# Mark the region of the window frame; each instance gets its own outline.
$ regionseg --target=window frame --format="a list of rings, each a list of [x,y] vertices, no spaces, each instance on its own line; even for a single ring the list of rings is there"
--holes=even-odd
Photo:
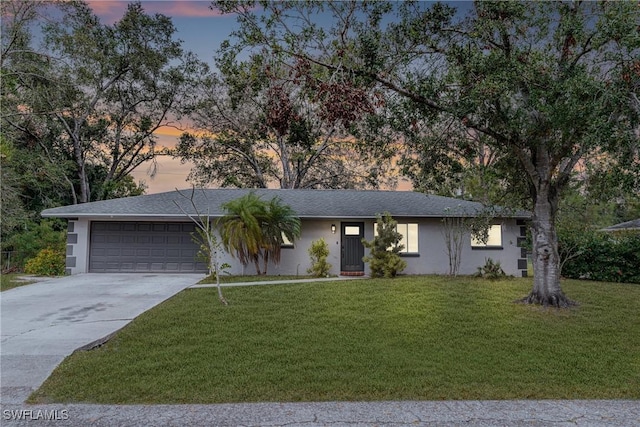
[[[294,242],[292,242],[286,237],[284,233],[281,234],[281,235],[283,242],[280,246],[282,248],[286,249],[290,248],[294,248]]]
[[[405,248],[401,251],[397,254],[402,257],[420,257],[419,246],[420,225],[416,222],[402,222],[404,223],[397,222],[396,227],[396,231],[401,234],[403,237],[399,244],[404,244]],[[377,223],[374,222],[373,226],[374,230],[374,237],[377,236]],[[413,241],[409,243],[409,237],[412,233],[416,236],[411,239]],[[399,227],[404,227],[405,233],[401,232]],[[410,252],[410,248],[416,250]]]
[[[502,223],[490,224],[489,234],[487,242],[483,243],[475,238],[473,234],[471,234],[470,239],[471,250],[500,250],[504,249],[504,227]],[[491,231],[496,229],[499,230],[499,243],[492,242],[491,235]]]

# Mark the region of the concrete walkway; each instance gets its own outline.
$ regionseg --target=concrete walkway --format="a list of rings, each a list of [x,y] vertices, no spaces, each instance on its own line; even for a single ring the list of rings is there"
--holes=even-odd
[[[454,401],[432,402],[335,402],[313,403],[269,403],[202,405],[35,405],[31,406],[3,405],[0,423],[4,426],[129,426],[133,427],[160,426],[344,426],[492,426],[511,426],[598,427],[602,426],[629,427],[640,426],[640,403],[636,401],[551,401]]]
[[[262,285],[285,284],[312,283],[317,282],[329,282],[353,280],[365,279],[369,277],[365,276],[354,276],[350,277],[344,276],[338,277],[297,279],[275,280],[255,281],[228,283],[221,283],[221,287],[257,286]],[[216,284],[197,284],[189,287],[192,288],[213,288],[217,286]]]
[[[1,320],[0,325],[0,398],[2,403],[22,403],[30,393],[39,387],[61,361],[77,349],[114,333],[139,315],[201,279],[203,275],[191,274],[84,274],[43,280],[37,283],[8,290],[0,293]]]

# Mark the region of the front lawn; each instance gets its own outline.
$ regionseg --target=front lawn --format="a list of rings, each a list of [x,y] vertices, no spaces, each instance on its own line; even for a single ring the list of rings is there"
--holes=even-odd
[[[494,399],[640,399],[640,286],[579,281],[564,281],[564,291],[581,305],[569,310],[546,309],[512,303],[529,292],[532,279],[515,279],[492,282],[479,279],[435,277],[401,277],[394,280],[367,280],[229,288],[223,292],[232,305],[225,307],[218,303],[215,289],[189,289],[136,319],[102,348],[69,356],[56,370],[29,402],[164,403],[198,403],[276,401]]]

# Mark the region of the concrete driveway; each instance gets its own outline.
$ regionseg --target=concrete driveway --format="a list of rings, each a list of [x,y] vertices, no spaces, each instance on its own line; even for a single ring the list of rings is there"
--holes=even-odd
[[[0,349],[1,365],[0,400],[3,404],[24,402],[31,392],[38,388],[64,358],[78,348],[99,340],[120,329],[139,315],[200,280],[204,276],[196,274],[83,274],[45,280],[37,283],[12,289],[0,293],[1,320],[0,325]]]

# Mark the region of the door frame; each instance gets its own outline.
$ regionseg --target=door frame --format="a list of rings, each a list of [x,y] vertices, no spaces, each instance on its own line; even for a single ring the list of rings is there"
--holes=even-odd
[[[341,222],[340,228],[341,232],[341,248],[340,267],[341,275],[364,275],[365,267],[364,261],[361,260],[364,255],[364,246],[361,241],[364,237],[365,229],[365,222],[354,222]],[[346,241],[349,238],[355,239],[356,235],[346,235],[346,228],[351,226],[358,226],[360,229],[360,233],[357,237],[359,246],[358,249],[361,255],[359,258],[359,264],[355,268],[352,266],[347,267],[345,263],[348,258],[346,252],[348,248],[344,246]]]

